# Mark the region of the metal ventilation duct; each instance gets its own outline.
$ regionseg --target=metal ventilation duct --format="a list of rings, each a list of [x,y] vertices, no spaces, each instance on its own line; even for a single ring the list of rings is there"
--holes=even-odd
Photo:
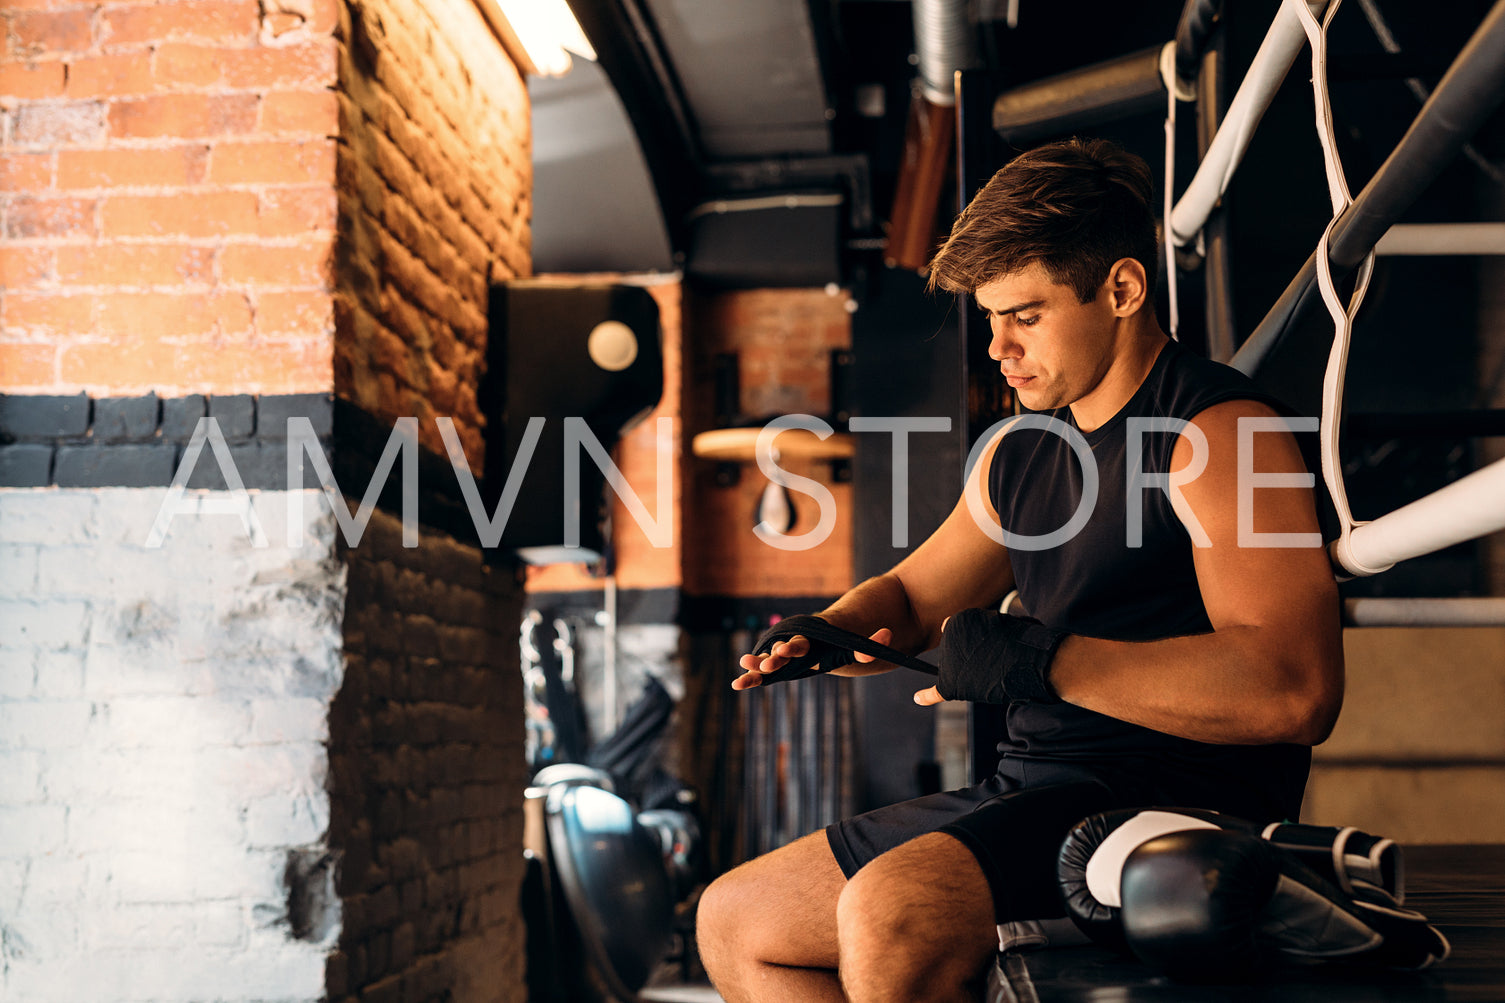
[[[913,11],[915,42],[919,76],[925,97],[933,104],[949,107],[954,104],[954,75],[957,70],[977,67],[976,32],[969,13],[969,0],[914,0]]]

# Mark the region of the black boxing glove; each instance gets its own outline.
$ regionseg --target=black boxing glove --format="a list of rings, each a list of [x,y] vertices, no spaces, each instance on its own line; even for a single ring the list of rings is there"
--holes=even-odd
[[[1404,872],[1400,846],[1392,840],[1359,831],[1355,828],[1291,823],[1274,823],[1264,826],[1233,816],[1197,808],[1127,808],[1091,816],[1076,825],[1062,842],[1056,869],[1068,915],[1080,930],[1100,946],[1129,953],[1123,933],[1121,879],[1127,857],[1141,845],[1160,836],[1193,829],[1214,828],[1258,836],[1274,844],[1354,902],[1397,911],[1404,899]]]
[[[941,661],[937,690],[943,698],[998,704],[1014,702],[1059,703],[1060,699],[1048,682],[1049,665],[1067,632],[1049,628],[1035,620],[986,609],[966,609],[952,616],[946,625],[941,640]]]
[[[1150,839],[1131,852],[1123,866],[1121,880],[1123,934],[1130,948],[1145,964],[1171,977],[1191,981],[1221,981],[1253,975],[1263,963],[1281,957],[1308,960],[1328,959],[1363,965],[1420,970],[1448,957],[1448,941],[1421,914],[1396,907],[1380,906],[1351,898],[1274,843],[1246,833],[1203,829],[1177,832]]]
[[[781,668],[763,676],[763,683],[793,681],[836,669],[856,661],[855,652],[859,652],[899,665],[934,675],[937,669],[931,664],[869,638],[833,625],[818,615],[802,614],[784,618],[770,627],[757,641],[752,652],[757,657],[767,656],[776,644],[802,635],[809,643],[808,654],[791,659]]]
[[[1122,809],[1095,814],[1078,823],[1065,837],[1057,858],[1057,875],[1068,916],[1080,931],[1100,946],[1129,954],[1123,931],[1120,881],[1125,860],[1139,845],[1166,834],[1194,829],[1227,829],[1257,836],[1259,827],[1240,818],[1200,809],[1175,807]]]
[[[1405,901],[1404,870],[1401,847],[1391,839],[1369,834],[1352,827],[1324,826],[1293,823],[1275,823],[1266,827],[1260,835],[1290,853],[1316,873],[1353,898],[1382,906],[1399,906]]]

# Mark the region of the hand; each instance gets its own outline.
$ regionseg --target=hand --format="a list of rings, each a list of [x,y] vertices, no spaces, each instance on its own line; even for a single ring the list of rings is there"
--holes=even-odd
[[[791,660],[808,654],[810,650],[810,641],[800,634],[775,644],[766,655],[744,654],[739,660],[739,666],[745,672],[731,683],[733,690],[745,690],[761,685],[764,677],[784,667]],[[870,635],[870,640],[886,645],[890,644],[892,637],[891,628],[880,628]],[[876,661],[875,657],[855,652],[856,662],[867,663]]]
[[[921,706],[932,706],[946,701],[947,698],[940,695],[936,686],[932,686],[915,693],[913,698],[915,703]]]
[[[932,706],[946,701],[947,698],[940,695],[937,686],[932,686],[915,693],[913,699],[916,704],[922,706]],[[950,619],[949,615],[943,622],[941,629],[943,634]]]
[[[1057,649],[1071,635],[1026,617],[1016,617],[989,609],[967,609],[956,614],[957,626],[942,631],[941,660],[934,696],[918,693],[915,700],[923,705],[940,702],[941,697],[980,703],[1007,704],[1017,702],[1058,703],[1062,700],[1049,681],[1049,670]]]

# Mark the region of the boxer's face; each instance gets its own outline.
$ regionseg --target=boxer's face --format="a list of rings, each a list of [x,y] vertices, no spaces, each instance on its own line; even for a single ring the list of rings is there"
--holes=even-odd
[[[1021,270],[990,281],[976,289],[975,300],[988,317],[992,332],[989,353],[1023,406],[1035,411],[1061,408],[1081,400],[1099,385],[1112,362],[1115,348],[1115,313],[1105,286],[1091,302],[1081,303],[1072,287],[1052,281],[1043,266],[1033,262]]]

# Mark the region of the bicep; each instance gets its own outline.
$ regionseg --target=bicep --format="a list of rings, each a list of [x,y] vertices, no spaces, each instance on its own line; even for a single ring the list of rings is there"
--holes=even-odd
[[[1315,628],[1331,616],[1337,597],[1330,564],[1321,540],[1313,490],[1297,443],[1289,431],[1261,431],[1240,442],[1240,418],[1272,418],[1275,412],[1253,401],[1233,401],[1205,410],[1192,421],[1205,434],[1206,468],[1182,488],[1176,510],[1193,539],[1204,537],[1192,550],[1204,605],[1214,628],[1237,625],[1272,627],[1295,634]],[[1193,445],[1184,436],[1176,445],[1173,469],[1192,462]],[[1271,484],[1303,475],[1301,485]],[[1240,461],[1240,447],[1250,449],[1250,457]]]

